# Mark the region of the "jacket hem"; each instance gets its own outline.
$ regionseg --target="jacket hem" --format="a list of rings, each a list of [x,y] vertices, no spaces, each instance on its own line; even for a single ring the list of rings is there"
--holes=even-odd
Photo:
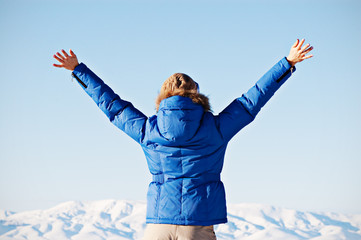
[[[182,225],[186,225],[203,226],[207,226],[219,224],[227,223],[227,218],[214,220],[205,221],[193,220],[187,220],[183,219],[179,220],[171,219],[161,219],[151,218],[147,218],[146,221],[147,225],[148,223],[155,224],[165,224]]]

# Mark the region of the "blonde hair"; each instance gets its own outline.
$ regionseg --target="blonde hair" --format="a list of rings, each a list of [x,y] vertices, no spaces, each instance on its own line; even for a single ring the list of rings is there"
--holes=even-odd
[[[204,111],[211,111],[208,97],[200,93],[199,94],[198,85],[192,78],[185,74],[181,73],[176,73],[171,76],[164,82],[162,86],[159,94],[156,100],[156,110],[159,111],[159,106],[161,101],[172,96],[179,96],[188,97],[195,103],[202,105]]]

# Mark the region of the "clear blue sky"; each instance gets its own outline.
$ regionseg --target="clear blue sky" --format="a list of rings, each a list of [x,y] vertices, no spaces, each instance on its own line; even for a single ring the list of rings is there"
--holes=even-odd
[[[237,135],[229,144],[222,176],[226,189],[228,202],[254,202],[305,210],[330,211],[361,213],[361,73],[361,1],[319,1],[123,1],[8,1],[0,0],[0,113],[0,209],[19,211],[47,208],[68,200],[127,199],[145,200],[150,177],[141,148],[132,140],[111,124],[76,82],[72,82],[70,72],[52,67],[52,55],[59,50],[72,48],[80,60],[85,63],[105,81],[124,99],[130,101],[147,115],[154,115],[154,101],[163,81],[174,72],[186,72],[199,83],[201,91],[210,97],[214,113],[218,113],[234,99],[246,91],[277,61],[288,54],[290,47],[297,38],[304,38],[314,46],[314,58],[299,64],[295,73],[275,95],[252,123]]]

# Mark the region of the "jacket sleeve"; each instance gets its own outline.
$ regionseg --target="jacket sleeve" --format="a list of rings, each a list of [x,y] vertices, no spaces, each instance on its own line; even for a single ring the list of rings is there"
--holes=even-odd
[[[216,119],[220,132],[225,140],[228,141],[239,131],[244,127],[254,120],[260,110],[281,86],[291,75],[296,69],[290,65],[285,57],[284,57],[265,74],[261,77],[251,89],[240,97],[236,99],[219,114]]]
[[[112,89],[107,85],[94,73],[84,64],[80,63],[74,70],[72,74],[85,91],[94,101],[97,105],[106,115],[113,124],[139,143],[141,142],[144,136],[145,129],[145,124],[147,120],[146,116],[138,110],[129,102],[122,100],[118,95],[114,93]]]

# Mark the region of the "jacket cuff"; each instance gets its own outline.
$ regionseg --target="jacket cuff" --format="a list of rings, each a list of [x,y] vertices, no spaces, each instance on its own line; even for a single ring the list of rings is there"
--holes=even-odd
[[[83,72],[85,68],[87,68],[85,64],[81,62],[81,63],[77,65],[73,71],[74,75],[75,74],[78,72]]]
[[[282,83],[290,77],[296,70],[295,66],[292,67],[292,66],[285,57],[281,59],[278,64],[280,64],[281,65],[283,69],[285,69],[284,73],[275,81],[278,83]]]
[[[294,65],[292,68],[292,66],[288,61],[286,57],[285,57],[281,59],[281,62],[286,69],[290,69],[291,70],[291,74],[296,71],[296,67]]]

